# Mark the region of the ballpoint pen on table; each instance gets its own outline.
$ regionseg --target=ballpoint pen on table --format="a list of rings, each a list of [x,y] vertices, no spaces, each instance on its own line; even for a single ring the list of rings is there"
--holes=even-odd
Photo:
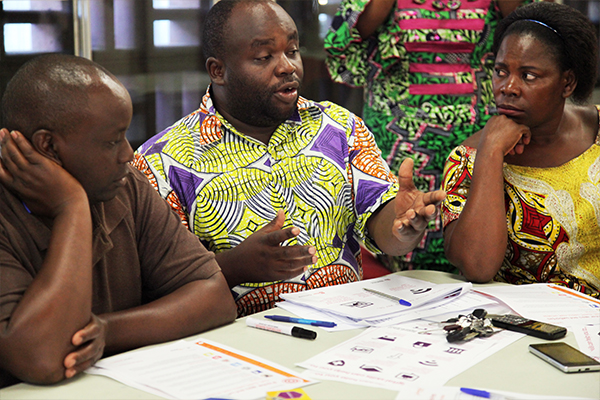
[[[506,398],[502,395],[489,392],[490,391],[476,389],[468,388],[461,387],[460,390],[462,392],[476,397],[485,398],[492,400],[506,400]]]
[[[376,290],[368,288],[362,288],[366,291],[385,297],[389,299],[397,301],[400,305],[406,306],[410,306],[413,305],[409,302],[392,295],[387,294]]]
[[[286,322],[296,323],[309,325],[321,327],[327,327],[331,328],[336,326],[337,324],[333,322],[308,319],[297,318],[285,316],[273,315],[267,315],[264,317],[275,321]]]

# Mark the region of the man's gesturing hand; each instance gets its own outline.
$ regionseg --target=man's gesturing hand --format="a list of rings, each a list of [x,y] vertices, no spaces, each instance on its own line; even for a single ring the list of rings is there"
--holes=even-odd
[[[413,242],[423,234],[429,222],[435,219],[437,215],[437,208],[444,199],[446,195],[445,191],[440,190],[424,193],[416,189],[413,180],[413,169],[414,163],[412,159],[408,158],[402,163],[398,173],[399,183],[399,190],[394,200],[395,212],[395,219],[393,225],[393,233],[400,242]]]
[[[254,233],[233,249],[217,254],[216,257],[231,287],[244,282],[269,282],[290,279],[302,273],[305,267],[317,262],[316,250],[315,246],[282,246],[282,242],[300,235],[300,230],[296,227],[282,229],[285,221],[285,213],[279,209],[275,218],[262,228]]]

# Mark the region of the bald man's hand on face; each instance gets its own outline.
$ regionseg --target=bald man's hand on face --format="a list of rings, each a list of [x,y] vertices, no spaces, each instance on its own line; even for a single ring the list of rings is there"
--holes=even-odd
[[[38,215],[54,218],[75,202],[84,202],[87,206],[87,196],[81,184],[63,168],[54,161],[36,151],[31,144],[20,132],[14,131],[9,133],[7,129],[1,129],[0,134],[1,151],[0,170],[0,182],[18,195],[31,212]]]
[[[270,282],[290,279],[301,274],[306,266],[317,263],[316,249],[312,246],[303,246],[299,245],[289,246],[280,245],[285,241],[299,235],[300,231],[297,227],[282,229],[285,219],[284,211],[279,210],[275,218],[265,226],[251,235],[237,246],[230,250],[216,254],[216,259],[221,267],[230,287],[243,283],[252,282]]]

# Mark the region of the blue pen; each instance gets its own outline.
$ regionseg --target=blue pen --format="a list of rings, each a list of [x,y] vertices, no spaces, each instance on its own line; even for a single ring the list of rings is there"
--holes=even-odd
[[[485,398],[493,400],[505,400],[505,397],[501,395],[488,392],[488,391],[469,388],[460,388],[460,391],[466,394],[467,394],[478,397]]]
[[[305,319],[289,317],[285,316],[273,315],[266,315],[264,317],[275,321],[286,322],[303,324],[321,327],[327,327],[331,328],[336,326],[337,324],[333,322],[313,320],[309,319]]]
[[[397,301],[400,305],[407,306],[411,306],[412,304],[411,303],[407,301],[391,295],[375,290],[368,288],[363,288],[364,290],[387,298],[393,300]]]

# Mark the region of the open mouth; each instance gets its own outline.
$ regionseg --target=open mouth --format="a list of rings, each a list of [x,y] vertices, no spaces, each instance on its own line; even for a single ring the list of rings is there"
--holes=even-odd
[[[281,92],[285,94],[291,93],[295,93],[297,90],[297,89],[293,87],[290,87],[286,88],[280,91]]]
[[[278,91],[275,92],[276,97],[281,101],[288,103],[292,103],[296,101],[298,93],[298,84],[294,82],[282,86]]]

